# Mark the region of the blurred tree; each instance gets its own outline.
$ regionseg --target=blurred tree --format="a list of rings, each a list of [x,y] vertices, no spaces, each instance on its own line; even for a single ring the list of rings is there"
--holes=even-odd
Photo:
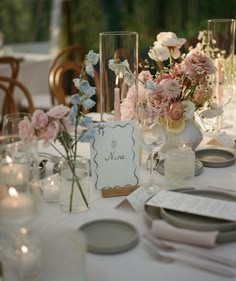
[[[141,53],[145,53],[148,48],[155,40],[158,33],[162,31],[173,31],[180,37],[185,37],[191,42],[196,40],[199,30],[206,29],[206,20],[210,18],[235,18],[236,4],[236,0],[228,0],[222,3],[222,0],[211,0],[207,1],[197,0],[170,0],[168,1],[158,0],[61,0],[61,10],[62,8],[60,43],[61,47],[74,43],[81,43],[85,49],[93,49],[98,52],[98,34],[103,31],[127,30],[139,32],[139,48]],[[35,41],[44,41],[49,40],[49,34],[50,12],[52,0],[0,0],[0,31],[4,33],[6,43],[11,43]]]
[[[48,41],[49,37],[49,28],[50,10],[51,0],[0,0],[0,30],[4,35],[4,44],[15,43],[27,42],[38,41]]]

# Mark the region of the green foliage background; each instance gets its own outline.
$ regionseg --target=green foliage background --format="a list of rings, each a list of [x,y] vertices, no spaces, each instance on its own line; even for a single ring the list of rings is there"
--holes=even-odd
[[[139,34],[139,46],[140,52],[144,52],[155,40],[157,34],[162,31],[173,31],[180,37],[185,37],[189,42],[196,40],[199,30],[206,29],[206,20],[210,18],[235,18],[236,8],[236,0],[230,0],[225,1],[219,0],[169,0],[167,1],[159,0],[63,0],[62,5],[61,28],[60,43],[62,47],[74,43],[80,43],[86,49],[93,49],[97,52],[99,47],[98,38],[99,32],[106,31],[124,30],[137,31]],[[0,31],[4,33],[5,39],[5,44],[22,42],[43,41],[49,41],[49,35],[50,13],[52,0],[0,0]]]

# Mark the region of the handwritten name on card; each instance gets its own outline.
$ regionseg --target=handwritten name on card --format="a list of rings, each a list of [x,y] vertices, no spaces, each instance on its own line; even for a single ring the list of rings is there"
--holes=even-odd
[[[93,126],[96,130],[96,135],[94,139],[91,143],[91,158],[92,178],[93,186],[98,190],[102,190],[108,188],[115,188],[122,187],[137,186],[139,182],[139,162],[136,129],[134,122],[132,121],[126,122],[122,121],[120,122],[105,122],[97,123]]]

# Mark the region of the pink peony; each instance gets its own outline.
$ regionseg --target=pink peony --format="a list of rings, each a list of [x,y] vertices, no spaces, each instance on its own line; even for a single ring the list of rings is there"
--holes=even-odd
[[[52,118],[58,119],[62,119],[63,118],[69,113],[70,109],[70,108],[61,104],[62,105],[58,105],[50,109],[47,113],[48,116]]]
[[[58,121],[53,121],[49,123],[47,127],[45,127],[45,129],[41,131],[40,132],[38,136],[39,138],[40,139],[44,140],[44,144],[47,145],[49,145],[50,142],[55,140],[59,131],[59,127],[60,125]]]
[[[160,85],[163,87],[166,97],[167,95],[167,100],[175,99],[180,96],[181,92],[181,87],[178,81],[174,79],[164,79],[160,81]]]
[[[19,134],[23,141],[27,143],[31,142],[33,140],[34,136],[34,129],[30,121],[27,117],[23,117],[25,118],[21,121],[20,122],[18,127],[19,129]]]
[[[48,115],[42,110],[35,110],[32,117],[32,123],[36,130],[37,129],[41,129],[45,127],[48,123]]]

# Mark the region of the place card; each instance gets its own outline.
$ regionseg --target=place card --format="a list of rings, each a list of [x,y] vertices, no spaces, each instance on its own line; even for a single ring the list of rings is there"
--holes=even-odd
[[[138,148],[136,128],[134,121],[122,121],[116,122],[107,122],[95,123],[93,127],[96,129],[96,136],[90,144],[91,158],[91,162],[92,182],[95,189],[102,191],[103,197],[123,196],[127,195],[136,189],[139,183],[139,163]]]
[[[115,207],[118,208],[123,207],[127,207],[131,208],[137,212],[142,211],[146,202],[152,195],[148,194],[142,187],[140,187],[131,193]]]
[[[235,145],[233,140],[232,139],[226,132],[222,131],[223,132],[217,133],[209,142],[208,140],[208,144],[218,145],[221,146],[229,148],[234,148],[234,144]]]
[[[236,221],[236,202],[206,197],[203,197],[198,195],[194,195],[183,193],[163,190],[159,192],[147,202],[147,205],[169,209],[177,211],[189,213],[204,216],[232,221]]]

